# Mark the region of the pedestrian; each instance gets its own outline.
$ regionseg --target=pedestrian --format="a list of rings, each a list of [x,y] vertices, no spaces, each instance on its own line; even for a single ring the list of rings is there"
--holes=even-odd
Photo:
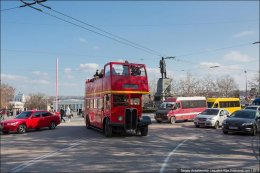
[[[64,110],[62,106],[60,110],[61,122],[63,121],[66,122],[64,118],[65,111]]]
[[[69,107],[69,105],[66,110],[66,115],[68,118],[68,122],[70,122],[72,115],[71,111]]]

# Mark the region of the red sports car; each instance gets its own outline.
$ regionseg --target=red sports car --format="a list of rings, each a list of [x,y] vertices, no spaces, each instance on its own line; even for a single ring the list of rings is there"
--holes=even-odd
[[[19,133],[24,133],[29,129],[38,129],[46,127],[49,127],[49,129],[53,129],[56,128],[57,125],[60,124],[60,117],[59,115],[55,115],[50,112],[42,110],[28,110],[30,111],[25,111],[16,116],[14,119],[6,120],[1,122],[0,127],[3,133],[7,133],[11,131],[13,131]]]

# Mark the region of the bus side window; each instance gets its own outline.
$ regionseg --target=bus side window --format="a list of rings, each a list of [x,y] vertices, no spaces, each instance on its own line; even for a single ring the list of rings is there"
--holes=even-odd
[[[110,108],[110,97],[107,93],[104,97],[104,108],[110,109],[108,108]]]
[[[110,76],[110,65],[106,65],[108,66],[105,66],[105,77],[108,76]]]

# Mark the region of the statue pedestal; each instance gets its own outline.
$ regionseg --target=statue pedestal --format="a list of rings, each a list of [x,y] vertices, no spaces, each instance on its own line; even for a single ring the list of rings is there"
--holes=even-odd
[[[154,100],[156,105],[160,104],[161,102],[165,100],[165,98],[170,97],[174,96],[173,95],[171,92],[171,85],[172,79],[168,78],[159,78],[159,79],[157,83],[157,92],[155,93]]]

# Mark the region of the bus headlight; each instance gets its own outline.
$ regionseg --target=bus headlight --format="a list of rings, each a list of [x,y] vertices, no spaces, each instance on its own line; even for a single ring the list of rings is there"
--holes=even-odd
[[[121,121],[123,120],[123,117],[122,116],[118,116],[118,120]]]

